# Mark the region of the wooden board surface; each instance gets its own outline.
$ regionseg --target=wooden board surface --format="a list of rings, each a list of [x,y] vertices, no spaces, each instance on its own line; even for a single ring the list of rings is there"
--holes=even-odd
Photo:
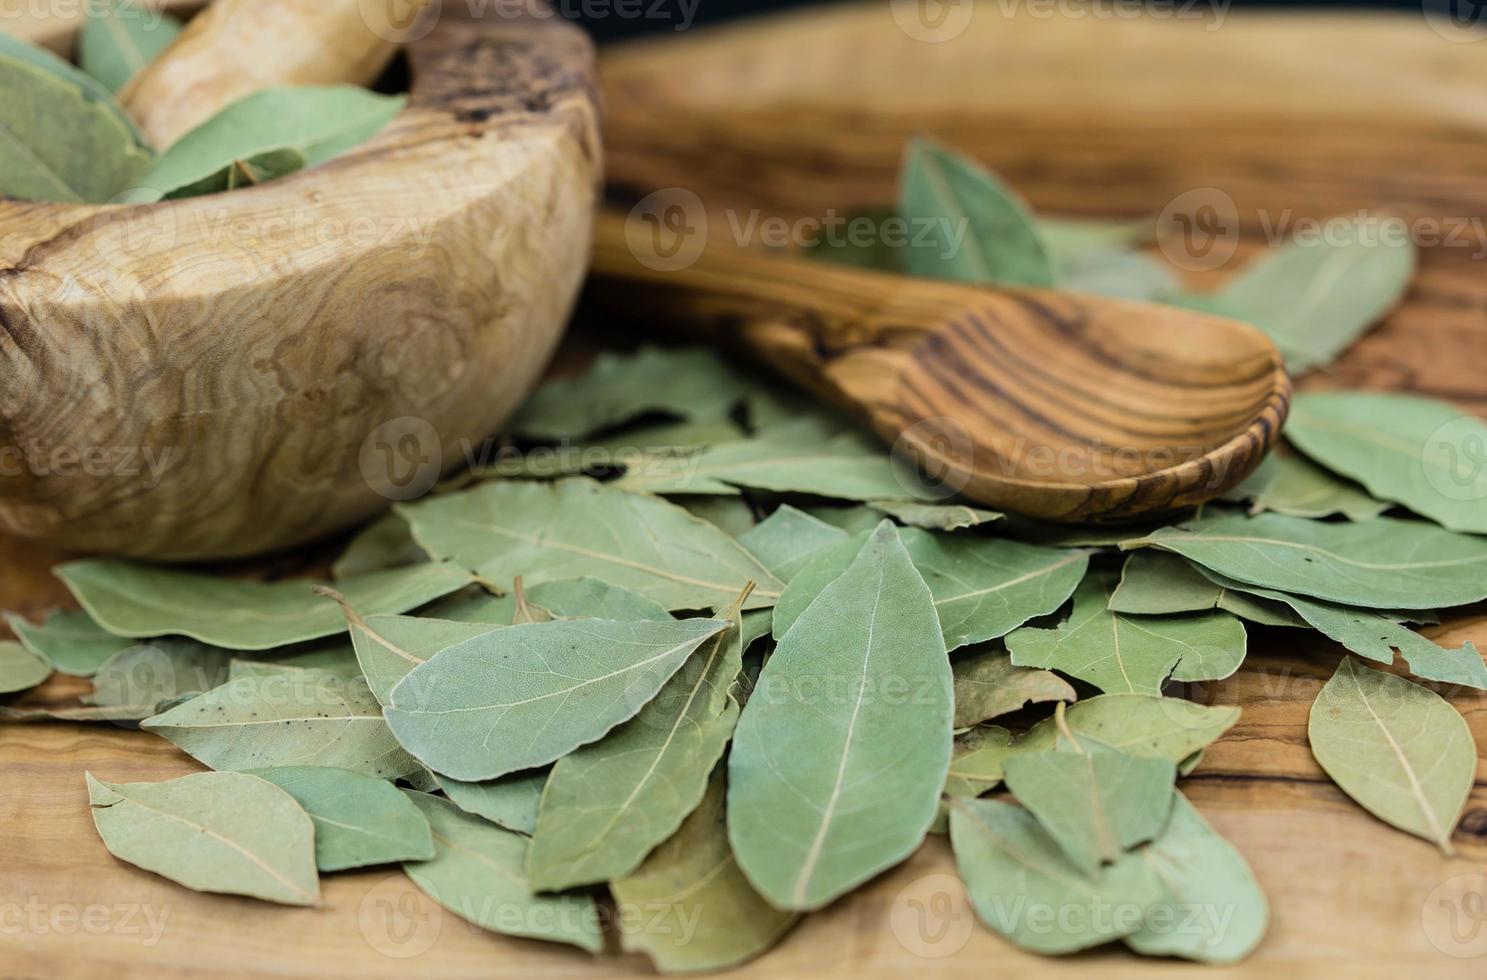
[[[906,46],[881,2],[854,9],[786,18],[781,24],[674,40],[612,53],[610,95],[617,173],[634,192],[687,181],[714,201],[751,202],[779,214],[890,199],[897,145],[914,128],[935,128],[1006,170],[1035,203],[1062,211],[1134,215],[1158,211],[1176,192],[1217,178],[1241,204],[1252,238],[1259,207],[1324,212],[1402,201],[1430,214],[1487,215],[1487,90],[1482,52],[1419,35],[1420,25],[1335,20],[1303,27],[1236,15],[1218,32],[1177,24],[1102,24],[1099,36],[1088,21],[974,25],[963,43]],[[45,725],[0,727],[0,975],[26,976],[270,976],[591,977],[648,974],[643,958],[603,958],[485,933],[440,910],[391,868],[327,878],[323,909],[300,910],[192,892],[109,857],[90,823],[82,772],[117,781],[166,779],[201,768],[160,738],[107,726]],[[1206,703],[1241,705],[1242,719],[1182,785],[1197,806],[1246,855],[1272,902],[1272,928],[1258,952],[1232,976],[1481,977],[1487,955],[1487,935],[1462,889],[1487,868],[1487,767],[1482,766],[1450,857],[1371,818],[1328,783],[1305,746],[1306,713],[1340,650],[1301,632],[1254,630],[1249,661],[1233,679],[1179,691]],[[1216,971],[1172,961],[1143,960],[1114,949],[1057,960],[1022,954],[973,921],[943,839],[934,838],[909,862],[799,925],[774,952],[735,975],[765,977],[955,977],[1216,976]],[[1327,383],[1430,391],[1487,412],[1487,267],[1457,248],[1432,250],[1408,304],[1345,359]],[[0,539],[0,606],[34,617],[66,597],[48,569],[57,556],[32,544]],[[662,98],[689,101],[712,121],[706,137],[655,139],[672,115]],[[1436,633],[1442,642],[1487,644],[1487,607],[1456,612]],[[1487,748],[1487,697],[1453,692],[1480,745]],[[83,687],[60,678],[21,700],[63,704]],[[320,554],[274,562],[275,575],[315,566]],[[1247,154],[1226,165],[1213,145],[1225,142]],[[977,84],[966,65],[1013,88]],[[1420,140],[1453,150],[1442,156],[1419,152]],[[1255,142],[1267,118],[1275,140]],[[692,147],[714,150],[703,169]],[[1069,112],[1038,115],[1037,101]],[[874,61],[865,49],[898,53]],[[645,97],[654,121],[639,118]]]

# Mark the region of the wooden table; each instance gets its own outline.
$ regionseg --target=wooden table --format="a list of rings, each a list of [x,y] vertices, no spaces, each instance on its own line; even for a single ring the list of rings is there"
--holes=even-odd
[[[1184,189],[1216,185],[1234,197],[1250,247],[1267,208],[1322,215],[1384,205],[1414,217],[1487,215],[1487,47],[1445,43],[1418,20],[1242,17],[1211,33],[1202,24],[1004,19],[981,8],[963,37],[935,45],[907,36],[881,2],[612,51],[608,59],[614,181],[632,193],[680,183],[699,191],[711,208],[758,206],[773,214],[799,214],[891,199],[894,162],[905,135],[923,127],[969,147],[1007,174],[1041,208],[1116,215],[1152,214]],[[234,975],[585,977],[649,973],[641,957],[603,958],[485,933],[440,910],[392,868],[329,877],[322,909],[302,910],[189,891],[110,857],[92,829],[82,772],[113,781],[169,779],[201,768],[161,738],[110,726],[34,725],[0,727],[0,975],[151,977]],[[1248,662],[1233,679],[1173,693],[1244,709],[1240,721],[1181,788],[1250,861],[1273,906],[1270,931],[1256,955],[1228,973],[1247,976],[1481,977],[1487,955],[1487,925],[1477,934],[1461,890],[1487,869],[1487,770],[1482,768],[1450,857],[1377,821],[1336,790],[1311,758],[1304,735],[1308,708],[1341,650],[1301,631],[1254,630]],[[943,839],[934,838],[909,862],[804,922],[774,951],[738,976],[904,977],[1215,976],[1211,968],[1134,957],[1117,948],[1056,960],[1020,953],[973,921]],[[1316,384],[1416,389],[1487,413],[1487,265],[1462,249],[1430,249],[1409,303]],[[0,607],[35,616],[66,597],[47,569],[57,557],[39,546],[0,540]],[[1434,634],[1442,643],[1487,645],[1487,607],[1454,612]],[[1487,698],[1472,692],[1450,694],[1481,745],[1487,745]],[[57,678],[26,700],[61,704],[82,690],[80,682]],[[321,559],[315,555],[278,562],[279,573]]]

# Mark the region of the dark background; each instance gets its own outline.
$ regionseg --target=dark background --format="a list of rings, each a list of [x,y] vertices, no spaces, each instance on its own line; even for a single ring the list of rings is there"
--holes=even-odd
[[[556,6],[586,26],[595,37],[602,40],[651,33],[675,32],[678,18],[623,17],[598,12],[610,9],[611,0],[553,0]],[[697,4],[692,26],[704,25],[738,17],[822,3],[805,0],[687,0],[688,5]],[[1232,9],[1261,7],[1299,9],[1363,9],[1419,11],[1423,3],[1433,6],[1445,4],[1448,0],[1329,0],[1301,2],[1293,0],[1232,0]],[[676,0],[632,0],[647,9],[658,3],[661,9],[675,12],[680,8]],[[868,0],[884,4],[889,0]],[[1469,6],[1474,0],[1465,0],[1464,6]],[[584,10],[595,12],[585,17]],[[1318,44],[1325,43],[1325,39],[1319,38]]]

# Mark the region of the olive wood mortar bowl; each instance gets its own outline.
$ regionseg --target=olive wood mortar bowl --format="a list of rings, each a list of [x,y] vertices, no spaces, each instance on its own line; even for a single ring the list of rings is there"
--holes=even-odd
[[[69,549],[173,560],[229,558],[287,548],[354,525],[396,500],[416,494],[461,461],[461,440],[479,441],[497,428],[531,391],[557,345],[587,268],[603,166],[593,49],[583,33],[552,17],[470,19],[447,10],[428,35],[408,46],[413,82],[407,108],[372,141],[315,169],[233,193],[134,207],[26,203],[0,198],[0,529]],[[65,48],[69,36],[47,36],[45,24],[28,35],[39,43]]]

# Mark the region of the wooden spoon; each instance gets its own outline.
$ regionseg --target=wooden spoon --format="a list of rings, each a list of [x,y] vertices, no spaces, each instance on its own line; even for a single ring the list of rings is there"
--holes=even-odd
[[[844,409],[920,466],[929,481],[922,489],[932,496],[964,495],[999,509],[1060,522],[1115,522],[1160,515],[1209,501],[1250,474],[1276,439],[1287,414],[1291,388],[1281,357],[1264,333],[1238,321],[1174,308],[1038,289],[980,287],[900,277],[735,246],[695,224],[669,228],[639,210],[629,217],[609,211],[599,218],[591,293],[599,302],[715,342],[739,346]]]

